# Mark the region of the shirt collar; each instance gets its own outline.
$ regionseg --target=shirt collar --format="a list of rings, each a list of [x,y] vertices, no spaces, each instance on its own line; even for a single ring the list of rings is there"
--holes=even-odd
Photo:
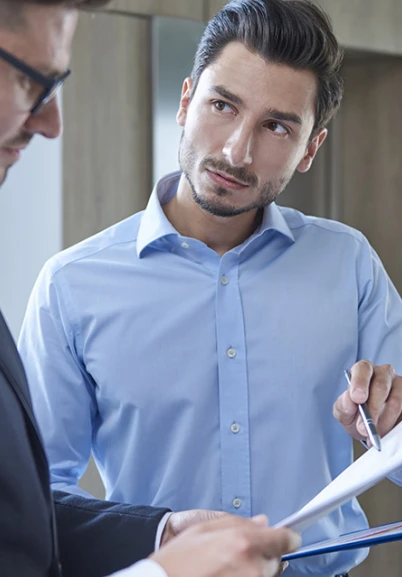
[[[137,239],[137,254],[140,259],[142,257],[144,249],[153,243],[158,240],[172,235],[179,236],[179,232],[175,229],[167,218],[162,207],[174,197],[177,191],[182,172],[178,171],[167,175],[158,181],[151,195],[150,199],[142,217]],[[264,211],[262,222],[259,228],[246,243],[249,244],[250,240],[262,236],[267,230],[273,230],[286,237],[291,241],[295,242],[294,236],[278,206],[273,202]]]
[[[147,206],[142,217],[138,233],[137,242],[137,254],[140,259],[144,249],[159,239],[172,235],[179,235],[178,231],[175,229],[165,215],[162,206],[171,200],[176,194],[179,182],[182,173],[178,171],[167,175],[157,182],[154,188]]]
[[[295,238],[290,228],[279,207],[273,202],[265,209],[261,225],[259,229],[256,233],[259,236],[270,230],[274,230],[280,234],[286,237],[293,242],[295,242]]]

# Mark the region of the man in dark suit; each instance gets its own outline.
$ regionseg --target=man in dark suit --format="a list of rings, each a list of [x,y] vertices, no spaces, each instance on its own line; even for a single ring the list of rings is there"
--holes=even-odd
[[[98,577],[128,566],[153,553],[157,531],[162,533],[162,545],[191,525],[204,521],[171,541],[148,560],[123,571],[124,576],[134,575],[179,577],[190,574],[201,577],[246,575],[257,568],[261,575],[272,576],[277,571],[281,555],[299,545],[299,538],[287,530],[274,531],[265,527],[267,520],[263,517],[252,522],[227,515],[209,523],[218,513],[197,511],[174,514],[167,518],[168,510],[108,503],[50,491],[48,465],[33,412],[24,370],[8,328],[0,312],[0,577],[61,577],[61,558],[65,577]],[[8,170],[19,158],[22,152],[36,133],[52,139],[61,133],[61,119],[55,92],[69,75],[68,66],[71,44],[77,21],[77,8],[103,5],[106,0],[0,0],[0,185],[4,180]]]

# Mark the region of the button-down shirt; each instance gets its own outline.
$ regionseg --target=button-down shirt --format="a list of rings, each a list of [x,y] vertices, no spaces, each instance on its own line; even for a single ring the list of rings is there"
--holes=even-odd
[[[161,207],[177,193],[178,173],[165,177],[155,188],[146,210],[65,251],[50,260],[42,271],[31,297],[20,340],[20,349],[32,388],[33,401],[50,462],[53,486],[73,491],[86,466],[92,449],[111,500],[171,507],[172,511],[193,508],[220,509],[246,517],[265,512],[273,524],[300,508],[350,464],[353,458],[352,440],[332,415],[333,402],[347,387],[343,371],[364,357],[378,364],[389,363],[402,373],[402,302],[377,256],[361,233],[339,223],[306,216],[297,211],[272,204],[265,210],[261,225],[250,238],[221,257],[201,241],[181,236],[167,219]],[[366,519],[355,499],[305,531],[304,544],[366,527]],[[362,550],[300,560],[287,570],[287,575],[314,574],[326,577],[345,571],[365,557]]]

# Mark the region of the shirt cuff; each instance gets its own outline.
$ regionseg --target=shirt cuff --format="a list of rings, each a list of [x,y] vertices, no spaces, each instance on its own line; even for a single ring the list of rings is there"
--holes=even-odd
[[[155,541],[155,551],[159,550],[163,532],[170,517],[173,513],[171,512],[167,512],[162,518],[159,523],[156,534]]]
[[[135,564],[125,569],[112,574],[108,577],[168,577],[167,573],[162,568],[159,564],[152,560],[146,559]]]

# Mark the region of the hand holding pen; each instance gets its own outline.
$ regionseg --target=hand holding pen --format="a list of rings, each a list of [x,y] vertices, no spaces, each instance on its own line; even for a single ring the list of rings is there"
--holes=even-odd
[[[381,451],[381,439],[377,431],[377,429],[369,411],[367,403],[358,404],[358,409],[364,425],[368,438],[373,446],[379,451]],[[352,376],[350,370],[345,370],[345,376],[347,380],[349,388],[351,385],[351,380]]]
[[[367,361],[358,361],[351,369],[347,376],[350,384],[335,403],[333,411],[335,417],[352,437],[359,440],[366,440],[370,444],[381,446],[380,437],[384,436],[402,420],[402,377],[398,376],[390,365],[375,366]]]

